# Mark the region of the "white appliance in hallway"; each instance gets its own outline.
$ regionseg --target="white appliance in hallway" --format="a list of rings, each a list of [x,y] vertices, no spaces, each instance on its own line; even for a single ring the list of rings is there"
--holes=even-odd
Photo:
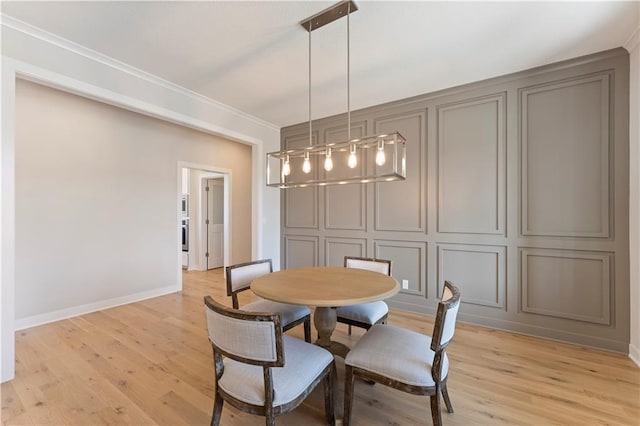
[[[206,238],[207,248],[205,256],[206,258],[206,269],[212,269],[224,266],[224,178],[217,178],[215,179],[207,179],[205,188],[206,200],[206,205],[204,221],[204,226]]]

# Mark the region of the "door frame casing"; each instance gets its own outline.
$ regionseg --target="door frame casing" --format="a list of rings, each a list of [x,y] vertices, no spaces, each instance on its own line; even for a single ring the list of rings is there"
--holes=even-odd
[[[224,242],[224,265],[230,265],[230,255],[232,247],[231,237],[232,215],[232,195],[230,190],[232,182],[232,170],[211,165],[181,161],[177,161],[177,165],[178,181],[176,191],[176,196],[178,201],[182,196],[182,168],[220,174],[224,181],[224,207],[223,214],[225,225],[223,234]],[[176,243],[177,256],[181,263],[182,252],[181,245],[181,237],[180,228],[182,217],[179,203],[177,203],[177,245]],[[202,229],[199,233],[194,244],[199,244],[200,251],[199,262],[199,269],[206,270],[206,260],[204,256],[202,241]],[[198,198],[199,212],[202,213],[202,190],[197,190]],[[177,273],[178,281],[182,287],[182,268],[178,268]],[[208,178],[204,177],[199,180],[201,181]],[[189,191],[194,195],[195,191]]]

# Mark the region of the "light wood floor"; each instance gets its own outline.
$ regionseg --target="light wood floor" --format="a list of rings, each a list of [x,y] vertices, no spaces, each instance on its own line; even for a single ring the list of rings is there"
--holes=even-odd
[[[221,270],[184,273],[184,291],[178,293],[106,310],[18,332],[16,338],[16,379],[2,385],[2,424],[75,425],[118,424],[145,425],[206,425],[210,420],[213,388],[211,350],[207,338],[202,299],[206,293],[227,304]],[[597,425],[640,425],[640,370],[625,356],[460,324],[448,352],[451,362],[448,386],[455,414],[443,414],[444,425]],[[414,425],[431,423],[428,398],[413,396],[381,386],[356,382],[353,424],[358,425]],[[323,400],[320,388],[297,411],[277,418],[278,425],[324,425]],[[431,334],[432,318],[392,311],[388,323]],[[222,416],[222,425],[263,425],[263,418],[245,414],[226,404]],[[357,329],[350,338],[340,324],[333,337],[349,346],[363,333]],[[343,361],[338,359],[338,398],[342,399]],[[245,294],[240,303],[251,300],[252,294]],[[303,337],[299,327],[289,333]]]

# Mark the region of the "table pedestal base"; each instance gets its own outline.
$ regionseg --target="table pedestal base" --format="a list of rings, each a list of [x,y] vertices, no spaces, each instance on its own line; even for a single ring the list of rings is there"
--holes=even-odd
[[[347,346],[341,343],[330,340],[337,323],[337,312],[335,307],[316,307],[314,313],[314,324],[319,336],[316,344],[328,350],[335,355],[345,358],[350,349]]]

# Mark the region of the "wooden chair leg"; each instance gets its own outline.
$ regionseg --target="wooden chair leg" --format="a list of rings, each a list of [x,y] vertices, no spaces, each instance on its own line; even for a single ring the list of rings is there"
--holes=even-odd
[[[215,392],[214,407],[211,422],[211,426],[218,426],[220,423],[221,415],[224,401],[217,391]]]
[[[333,362],[329,371],[324,379],[324,386],[325,408],[326,420],[328,426],[335,426],[334,398],[334,380],[335,362]]]
[[[350,425],[352,408],[354,387],[354,380],[353,367],[345,364],[345,379],[344,402],[343,425],[348,426]]]
[[[308,318],[304,323],[304,337],[306,342],[308,343],[312,343],[311,340],[311,330],[310,319]]]
[[[266,415],[265,418],[265,422],[266,426],[275,426],[275,416],[272,410],[271,412]]]
[[[436,388],[436,393],[430,397],[432,420],[434,426],[441,426],[442,424],[441,414],[440,407],[440,390]]]
[[[351,335],[352,333],[352,327],[349,323],[348,328],[348,335]]]
[[[442,394],[447,410],[448,413],[453,413],[454,411],[449,397],[447,388],[446,383],[442,383]]]

